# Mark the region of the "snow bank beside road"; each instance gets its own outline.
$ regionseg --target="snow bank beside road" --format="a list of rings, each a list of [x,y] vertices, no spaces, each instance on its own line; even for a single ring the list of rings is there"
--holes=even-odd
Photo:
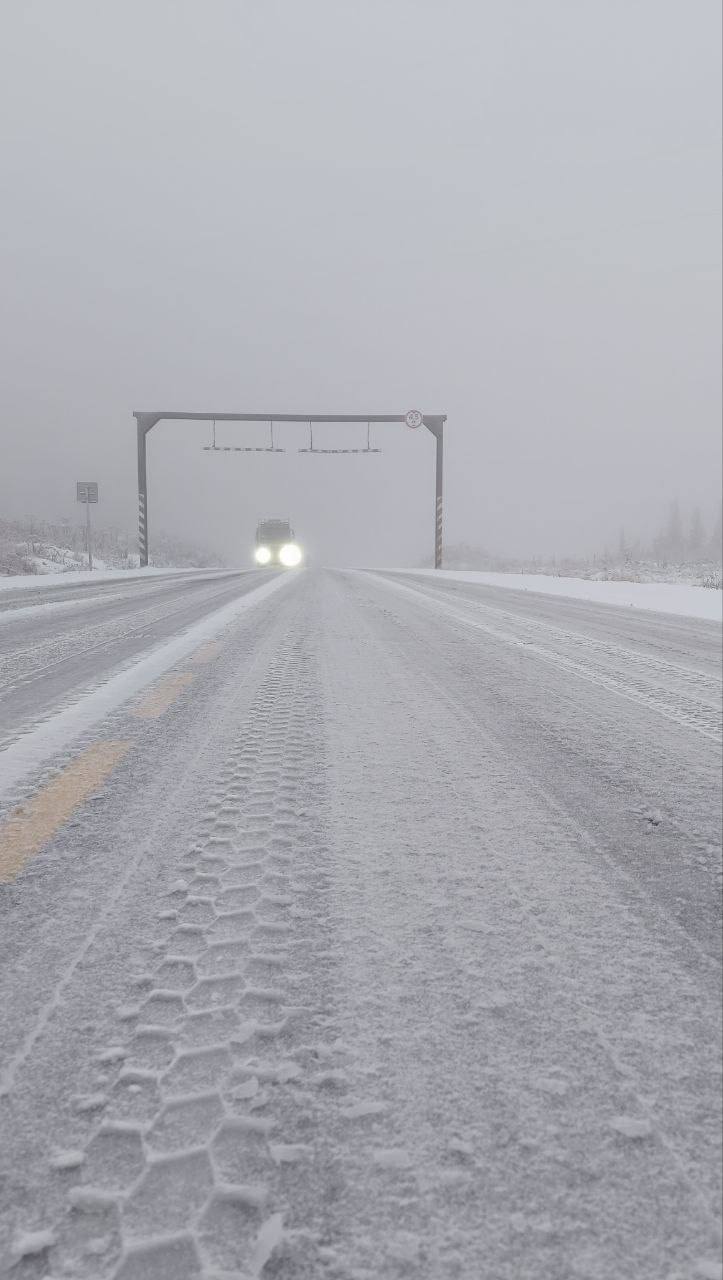
[[[513,574],[477,571],[437,570],[430,569],[414,570],[388,570],[386,571],[434,578],[444,581],[453,580],[509,589],[561,596],[715,621],[723,621],[723,592],[709,588],[679,584],[601,581],[534,574]]]

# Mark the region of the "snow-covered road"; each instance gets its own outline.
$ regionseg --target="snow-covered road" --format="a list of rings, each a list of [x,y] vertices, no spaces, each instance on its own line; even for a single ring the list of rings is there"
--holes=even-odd
[[[0,758],[13,778],[0,813],[0,1275],[17,1280],[171,1280],[267,1277],[277,1280],[698,1280],[720,1276],[720,624],[403,574],[307,573],[199,580],[183,609],[178,582],[105,583],[106,601],[16,600],[17,618],[0,618],[0,654],[19,687]],[[88,635],[87,667],[67,661],[69,638]],[[19,638],[39,647],[22,666]],[[61,684],[49,672],[54,658],[65,664]]]
[[[146,652],[150,645],[171,635],[258,584],[258,574],[212,570],[134,578],[66,585],[61,580],[48,587],[40,578],[37,590],[5,588],[0,595],[0,704],[2,719],[0,746],[14,740],[18,734],[75,698],[79,690],[97,685],[119,666]]]

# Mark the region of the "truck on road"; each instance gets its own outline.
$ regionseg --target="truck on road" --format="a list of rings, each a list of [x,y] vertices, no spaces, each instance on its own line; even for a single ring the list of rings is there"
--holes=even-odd
[[[294,532],[289,521],[276,518],[259,521],[256,531],[254,557],[257,564],[262,567],[277,565],[288,568],[295,567],[301,563],[303,556],[301,549],[295,539]]]

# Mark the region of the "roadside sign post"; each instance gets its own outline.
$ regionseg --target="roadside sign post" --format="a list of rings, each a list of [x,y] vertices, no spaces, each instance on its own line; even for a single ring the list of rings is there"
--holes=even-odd
[[[98,482],[77,482],[76,489],[76,497],[77,501],[85,504],[86,512],[86,546],[89,570],[93,571],[90,511],[90,503],[98,503]]]

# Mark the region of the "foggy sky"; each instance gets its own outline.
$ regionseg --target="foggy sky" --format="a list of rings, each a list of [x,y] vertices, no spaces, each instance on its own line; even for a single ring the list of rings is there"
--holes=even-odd
[[[2,340],[0,513],[75,517],[75,479],[99,480],[102,518],[133,528],[136,510],[134,409],[323,412],[447,412],[446,538],[524,555],[589,551],[615,541],[618,525],[647,534],[673,496],[712,512],[720,489],[720,0],[166,0],[8,0],[3,7],[0,64]],[[427,432],[381,426],[374,435],[382,455],[313,459],[295,452],[307,442],[302,428],[279,432],[286,455],[208,455],[206,428],[161,425],[150,436],[150,521],[243,560],[258,517],[286,514],[320,560],[412,564],[431,551],[434,441]],[[265,429],[224,428],[221,442],[253,443]],[[366,432],[339,429],[317,441],[364,445]]]

